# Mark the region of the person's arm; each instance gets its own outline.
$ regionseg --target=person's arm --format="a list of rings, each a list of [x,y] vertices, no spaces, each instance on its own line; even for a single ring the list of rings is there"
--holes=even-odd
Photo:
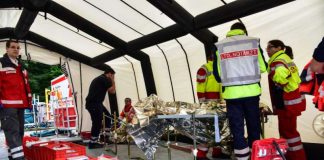
[[[112,85],[109,89],[108,87],[108,92],[111,94],[115,94],[116,90],[115,89],[115,83],[114,76],[112,73],[110,77],[109,77],[111,81]]]
[[[324,62],[320,62],[314,59],[312,59],[310,65],[311,70],[314,72],[320,73],[324,73]]]
[[[263,53],[263,51],[259,45],[258,54],[258,60],[260,68],[260,72],[263,73],[267,71],[268,64],[267,63],[265,60]]]
[[[312,71],[319,73],[324,73],[324,36],[322,40],[315,49],[312,56],[313,58],[312,62],[311,63],[311,67]]]
[[[215,53],[213,65],[213,73],[215,78],[218,83],[221,83],[221,78],[220,73],[221,75],[220,70],[220,60],[218,54],[219,56],[219,52],[217,50]]]
[[[1,92],[2,86],[2,79],[3,75],[2,72],[3,74],[2,69],[2,65],[0,61],[0,108],[4,107],[3,106],[1,102],[2,96],[1,98],[1,93],[2,91]]]
[[[284,66],[279,66],[274,68],[276,69],[270,73],[270,78],[276,83],[282,86],[284,86],[288,84],[288,82],[287,77],[290,76],[291,73],[290,73],[289,69]]]
[[[24,70],[24,74],[25,84],[26,90],[27,94],[26,92],[28,103],[28,107],[31,108],[32,108],[32,97],[29,81],[28,74],[27,70]]]
[[[198,69],[197,74],[196,81],[197,81],[196,85],[197,95],[199,102],[201,103],[205,101],[205,91],[207,74],[207,70],[205,66],[206,65],[203,65]]]

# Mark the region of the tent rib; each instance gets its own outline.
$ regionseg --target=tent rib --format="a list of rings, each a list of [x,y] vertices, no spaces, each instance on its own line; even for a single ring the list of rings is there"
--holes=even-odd
[[[136,89],[137,93],[137,97],[139,101],[140,99],[139,92],[137,79],[136,76],[134,66],[132,62],[125,56],[123,56],[131,65],[134,77],[135,81]]]
[[[128,3],[123,0],[119,0],[129,7],[144,17],[148,20],[155,24],[155,25],[160,27],[161,28],[165,28],[163,27],[156,22],[151,19],[147,16],[132,6],[128,4]]]
[[[25,39],[42,46],[42,48],[49,49],[47,50],[53,51],[66,57],[71,58],[98,69],[101,70],[106,70],[104,69],[108,66],[104,64],[98,65],[92,65],[90,62],[91,59],[88,57],[82,54],[65,47],[50,40],[37,34],[30,31],[29,31],[26,36]],[[15,37],[13,28],[0,28],[0,39],[7,38],[13,38]]]
[[[82,0],[85,2],[96,9],[100,11],[108,16],[112,18],[118,22],[126,26],[135,32],[139,34],[144,35],[144,34],[138,31],[132,27],[123,22],[117,18],[113,16],[107,12],[103,10],[97,6],[91,3],[86,0]]]
[[[160,50],[163,55],[165,60],[166,60],[166,64],[167,64],[168,71],[170,82],[172,93],[173,97],[173,101],[175,101],[175,95],[174,88],[172,80],[171,72],[170,69],[169,62],[165,53],[158,44],[157,46],[159,50]]]
[[[224,0],[219,0],[225,5],[229,4]],[[244,24],[240,18],[236,19],[241,23]]]
[[[55,17],[73,26],[96,38],[101,41],[106,43],[111,46],[117,49],[124,50],[126,50],[126,45],[127,43],[122,40],[114,35],[108,32],[94,24],[82,17],[69,10],[58,4],[50,0],[50,4],[46,11],[48,13],[49,13]]]
[[[190,80],[189,80],[191,85],[193,98],[194,102],[195,103],[196,103],[195,92],[194,93],[194,88],[192,80],[191,70],[190,67],[187,53],[182,44],[176,39],[176,40],[184,52],[184,54],[186,58],[184,59],[186,59],[188,71]]]
[[[235,1],[223,6],[214,9],[201,14],[195,17],[194,20],[195,28],[191,32],[197,31],[201,29],[210,27],[218,25],[229,21],[256,13],[290,2],[295,0],[283,0],[279,1],[269,0],[238,0],[240,1]],[[127,49],[133,51],[138,50],[152,46],[156,44],[164,42],[187,34],[190,32],[183,31],[182,26],[178,24],[174,25],[170,26],[147,35],[131,41],[127,43]],[[104,59],[105,55],[100,55],[93,58],[93,61],[97,61],[97,64],[105,62],[113,59],[109,59],[105,58]],[[221,15],[227,15],[228,16],[218,16]],[[237,11],[234,14],[233,10]]]
[[[57,22],[54,20],[50,18],[43,16],[45,15],[37,14],[40,16],[44,17],[45,19],[50,21],[68,30],[70,30],[70,31],[75,33],[83,37],[84,38],[85,38],[95,43],[97,43],[97,44],[109,49],[114,49],[110,47],[102,44],[101,43],[96,41],[92,39],[87,37],[88,36],[83,35],[78,32],[80,30],[76,31],[75,31],[64,25],[58,22]]]

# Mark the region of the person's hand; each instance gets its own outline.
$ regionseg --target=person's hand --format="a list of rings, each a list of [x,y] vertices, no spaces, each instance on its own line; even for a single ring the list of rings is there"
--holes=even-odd
[[[108,77],[113,83],[114,81],[114,74],[109,74]]]

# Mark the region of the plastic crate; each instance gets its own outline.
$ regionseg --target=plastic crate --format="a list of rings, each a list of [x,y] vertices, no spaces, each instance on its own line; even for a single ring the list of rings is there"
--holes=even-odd
[[[31,147],[27,147],[26,144],[29,142],[34,142],[39,141],[39,138],[38,137],[34,137],[27,136],[23,137],[23,149],[24,155],[26,160],[34,160],[34,153]]]
[[[50,145],[57,144],[61,143],[57,141],[48,141],[50,142],[45,142],[32,145],[31,149],[33,150],[33,156],[34,154],[33,160],[45,160],[47,157],[44,151],[44,147]]]
[[[69,142],[62,142],[54,144],[53,144],[43,147],[42,151],[44,151],[43,154],[45,154],[46,158],[42,160],[65,160],[70,157],[74,157],[79,156],[86,155],[86,148],[83,146]]]

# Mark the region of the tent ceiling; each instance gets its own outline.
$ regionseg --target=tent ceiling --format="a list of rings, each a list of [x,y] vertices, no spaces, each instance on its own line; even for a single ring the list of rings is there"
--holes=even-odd
[[[81,34],[81,32],[76,34],[77,30],[77,29],[61,21],[50,15],[47,15],[47,19],[39,15],[38,15],[30,29],[30,31],[37,33],[42,36],[46,37],[66,47],[83,54],[88,56],[89,57],[93,57],[98,55],[108,50],[111,50],[111,47],[107,46],[101,45],[98,40],[90,36],[83,32]],[[49,30],[50,27],[51,32],[56,33],[58,34],[48,34]],[[65,34],[60,34],[60,33],[64,33]],[[64,27],[61,26],[63,25]]]
[[[220,0],[202,0],[196,1],[180,0],[176,0],[176,2],[182,6],[184,8],[190,13],[194,16],[196,16],[203,13],[213,9],[224,5],[224,3]]]
[[[139,50],[166,42],[171,46],[179,46],[185,57],[184,63],[189,71],[189,78],[192,79],[190,66],[188,58],[188,53],[181,43],[176,38],[191,34],[205,45],[205,50],[200,53],[210,53],[212,44],[217,40],[217,36],[205,28],[215,26],[243,16],[247,16],[294,0],[265,0],[261,1],[255,0],[238,0],[223,6],[220,2],[206,1],[202,5],[197,3],[197,9],[192,5],[187,5],[188,2],[180,1],[189,11],[185,9],[175,1],[170,1],[150,0],[151,6],[147,1],[137,2],[115,0],[109,1],[109,6],[105,1],[95,0],[61,0],[47,1],[35,0],[15,1],[15,3],[9,0],[3,0],[0,7],[16,7],[25,6],[18,23],[16,21],[18,13],[7,13],[12,15],[16,23],[14,32],[11,31],[2,33],[8,33],[7,38],[16,36],[24,38],[41,45],[49,50],[53,50],[66,56],[97,68],[101,68],[106,62],[122,56],[126,54],[140,61],[148,94],[156,93],[155,88],[153,75],[149,56],[145,53]],[[12,27],[15,23],[7,23],[2,27]],[[164,56],[166,52],[161,47],[157,46]],[[191,83],[192,92],[193,90],[193,84]],[[8,12],[18,12],[13,10]],[[168,54],[174,53],[169,51]],[[159,6],[161,2],[162,7]]]
[[[22,11],[21,10],[13,9],[1,9],[0,12],[0,17],[1,21],[0,22],[0,26],[1,28],[10,27],[14,28],[16,25],[20,17]]]
[[[105,1],[99,0],[87,0],[83,1],[77,0],[56,0],[54,1],[69,9],[75,13],[90,21],[104,29],[108,32],[112,33],[127,42],[138,38],[142,36],[156,31],[162,28],[153,23],[148,19],[153,19],[153,17],[158,21],[158,25],[170,26],[168,25],[175,24],[168,17],[164,15],[158,10],[152,6],[147,3],[147,1],[141,0],[141,2],[137,1],[136,6],[130,6],[126,5],[130,2],[125,1],[115,0],[110,0],[108,6]],[[90,13],[84,14],[84,11],[91,11]],[[145,9],[145,13],[139,9]],[[146,6],[147,8],[142,7]],[[153,16],[159,15],[156,17]]]
[[[229,4],[224,7],[221,1],[204,0],[202,1],[190,1],[180,0],[167,2],[178,3],[194,17],[194,25],[191,30],[183,31],[183,24],[178,25],[165,14],[148,2],[143,0],[140,3],[129,0],[110,0],[108,6],[105,1],[95,0],[86,0],[82,1],[78,0],[56,0],[47,2],[46,9],[48,19],[46,19],[39,14],[36,18],[30,30],[38,34],[54,41],[72,50],[76,51],[89,57],[94,59],[91,61],[96,64],[102,64],[105,62],[140,49],[146,48],[166,41],[186,35],[187,33],[195,31],[223,23],[230,20],[251,14],[292,1],[290,0],[284,0],[280,1],[274,0],[266,0],[262,1],[252,0],[239,0]],[[3,21],[1,27],[13,27],[17,20],[18,13],[11,13],[11,11],[6,11],[15,19],[13,22]],[[23,5],[7,0],[0,2],[5,7],[18,7]],[[233,9],[240,8],[244,8],[233,13]],[[108,55],[112,53],[116,54],[113,57]],[[98,44],[102,42],[107,44]]]

